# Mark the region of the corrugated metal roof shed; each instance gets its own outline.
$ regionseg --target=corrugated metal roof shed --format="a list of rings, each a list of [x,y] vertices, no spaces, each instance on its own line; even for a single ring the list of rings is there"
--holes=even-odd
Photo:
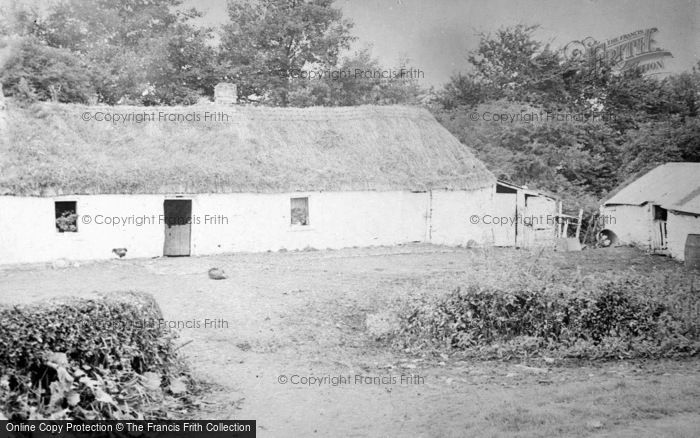
[[[653,169],[623,188],[603,204],[605,205],[640,205],[651,202],[667,209],[700,214],[700,163],[667,163]]]

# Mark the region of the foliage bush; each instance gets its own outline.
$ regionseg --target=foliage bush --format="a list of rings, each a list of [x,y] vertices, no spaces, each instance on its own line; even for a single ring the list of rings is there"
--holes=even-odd
[[[77,231],[77,220],[78,216],[75,212],[71,211],[64,211],[56,220],[56,225],[58,229],[62,232],[73,232]]]
[[[188,376],[183,362],[177,357],[174,345],[175,334],[160,327],[161,312],[152,295],[130,292],[87,299],[70,298],[54,300],[44,304],[0,308],[0,409],[13,419],[130,419],[166,417],[168,403],[168,393],[181,396],[193,382]],[[155,409],[147,407],[157,400],[158,404]],[[170,403],[179,403],[171,398]]]
[[[460,288],[440,298],[422,299],[409,305],[401,315],[401,328],[393,339],[399,346],[410,350],[447,349],[487,358],[503,358],[550,354],[566,357],[589,358],[673,357],[697,355],[700,350],[697,313],[684,311],[685,307],[675,306],[643,291],[644,283],[623,278],[618,280],[593,281],[589,278],[585,281],[575,281],[564,289],[554,282],[543,286],[499,288],[493,285],[472,285],[464,289]]]

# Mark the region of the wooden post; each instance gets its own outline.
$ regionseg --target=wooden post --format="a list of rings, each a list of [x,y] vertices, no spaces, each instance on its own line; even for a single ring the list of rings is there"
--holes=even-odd
[[[577,240],[579,239],[581,226],[583,214],[583,209],[580,209],[579,212],[578,218],[576,231],[576,235],[575,236]]]
[[[557,222],[556,227],[557,236],[555,237],[561,238],[562,236],[563,224],[561,223],[562,219],[562,211],[563,201],[559,201],[558,210]]]
[[[594,226],[594,222],[599,213],[598,212],[594,212],[589,220],[588,225],[584,234],[582,243],[585,243],[589,234],[591,230]]]

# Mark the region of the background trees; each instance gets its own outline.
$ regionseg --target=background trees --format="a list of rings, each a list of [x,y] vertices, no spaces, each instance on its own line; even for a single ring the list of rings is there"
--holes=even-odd
[[[92,97],[107,104],[128,103],[149,105],[158,104],[192,104],[203,94],[211,93],[216,82],[216,52],[208,43],[212,30],[199,28],[191,24],[191,20],[200,14],[195,10],[178,10],[183,0],[130,0],[115,2],[103,0],[65,0],[53,5],[44,16],[16,5],[4,13],[9,17],[0,28],[0,33],[20,40],[19,46],[0,73],[0,78],[10,94],[15,94],[22,77],[40,99],[53,95],[49,88],[53,77],[64,83],[54,99],[65,102],[86,102]],[[41,71],[46,64],[53,70],[47,79]]]
[[[563,197],[571,208],[584,207],[595,210],[600,199],[621,183],[636,174],[669,161],[700,161],[700,137],[698,111],[700,95],[700,72],[696,67],[693,71],[659,79],[644,77],[638,72],[615,73],[611,66],[564,58],[560,51],[555,51],[533,39],[534,26],[516,26],[482,36],[478,48],[468,56],[474,70],[453,77],[437,95],[432,109],[437,118],[465,144],[474,148],[477,154],[497,176],[511,182],[546,190]],[[553,119],[544,121],[495,123],[480,120],[485,112],[493,114],[550,114]],[[581,121],[557,121],[557,116],[577,116]]]
[[[245,95],[254,94],[267,96],[275,103],[286,106],[294,86],[290,78],[306,67],[311,66],[320,69],[336,67],[342,49],[348,49],[353,37],[349,34],[353,23],[343,18],[341,10],[333,6],[333,0],[261,0],[256,2],[232,2],[228,3],[229,23],[224,26],[221,39],[221,59]]]

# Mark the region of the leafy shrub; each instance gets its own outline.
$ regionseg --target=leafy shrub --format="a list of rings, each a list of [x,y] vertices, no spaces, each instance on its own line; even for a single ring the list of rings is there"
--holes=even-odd
[[[402,313],[401,328],[394,339],[401,348],[418,349],[432,348],[458,350],[481,356],[496,357],[522,356],[554,351],[565,356],[596,358],[681,356],[697,354],[700,348],[696,321],[690,321],[672,307],[641,291],[643,283],[623,279],[613,281],[572,284],[573,292],[566,292],[558,285],[552,284],[539,288],[525,288],[500,289],[496,287],[472,285],[464,289],[458,288],[448,295],[435,299],[424,299],[411,305]]]
[[[69,418],[88,419],[132,419],[165,416],[164,412],[148,411],[143,407],[156,399],[164,399],[162,388],[178,388],[170,392],[182,394],[182,383],[188,384],[188,378],[183,364],[176,355],[173,332],[161,329],[158,322],[163,316],[152,295],[130,292],[89,299],[70,298],[54,300],[44,304],[0,308],[0,410],[10,414],[15,419]]]
[[[59,231],[64,232],[73,232],[77,231],[77,220],[78,216],[75,212],[71,211],[64,211],[56,220],[56,226]]]

